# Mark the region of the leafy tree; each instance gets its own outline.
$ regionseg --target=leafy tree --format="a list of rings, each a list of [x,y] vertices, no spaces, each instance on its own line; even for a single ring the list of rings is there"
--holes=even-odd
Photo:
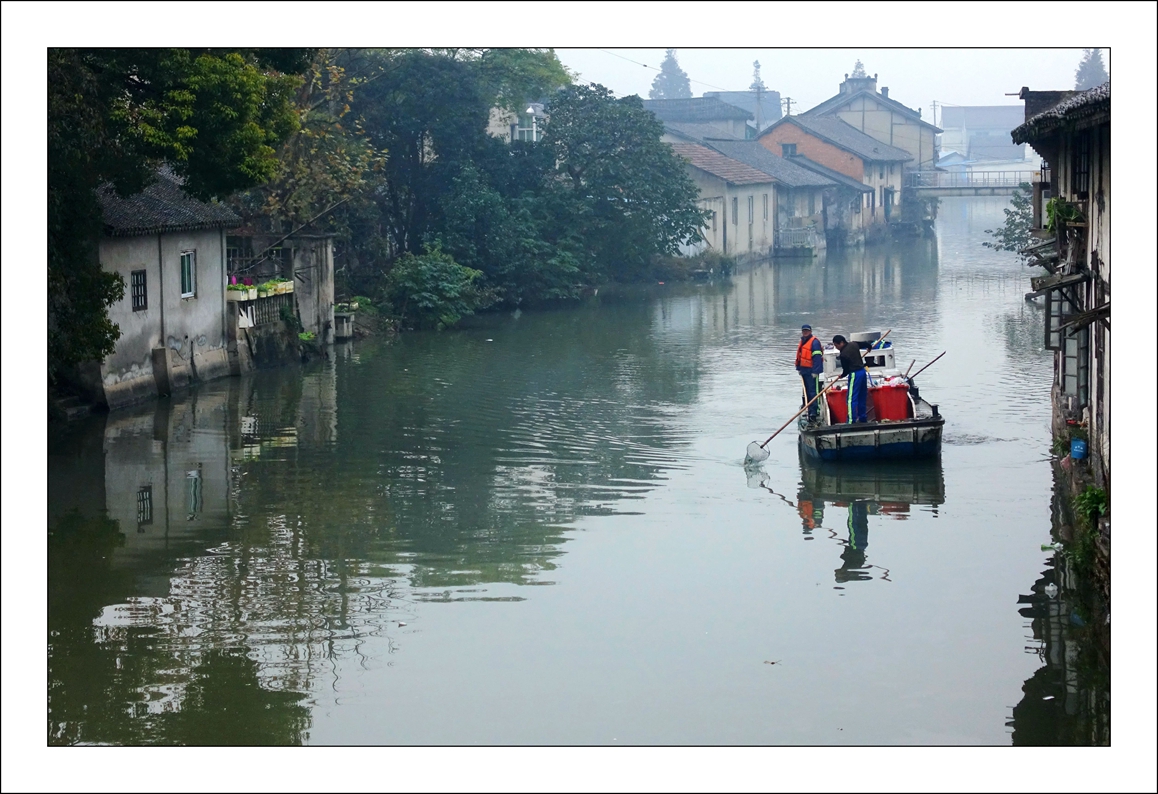
[[[112,352],[120,331],[108,318],[107,307],[123,296],[123,279],[101,270],[97,253],[102,224],[96,189],[109,182],[122,196],[138,192],[148,184],[160,162],[168,163],[191,194],[203,199],[224,195],[271,178],[278,168],[275,147],[297,127],[291,96],[298,79],[277,69],[298,67],[305,59],[302,50],[247,51],[168,49],[50,49],[48,55],[48,327],[48,364],[50,382],[59,383],[71,366],[85,360],[100,360]]]
[[[574,77],[558,59],[552,49],[497,48],[480,51],[477,64],[482,97],[489,107],[499,107],[507,110],[522,111],[528,103],[548,97],[561,88],[572,83]]]
[[[549,184],[555,200],[567,208],[557,216],[582,242],[591,276],[609,275],[618,278],[638,277],[654,254],[675,254],[681,242],[700,239],[699,231],[708,216],[697,207],[698,189],[687,174],[684,162],[660,139],[664,127],[644,106],[637,95],[618,99],[604,86],[595,85],[566,88],[553,100],[542,143],[552,151],[555,177]]]
[[[309,66],[295,97],[299,128],[285,142],[278,153],[278,171],[271,179],[238,202],[243,210],[260,208],[260,216],[273,220],[279,231],[288,231],[307,223],[341,202],[347,201],[365,191],[376,170],[381,170],[387,153],[374,147],[356,119],[349,119],[354,90],[377,75],[348,70],[341,50],[319,49]],[[319,224],[333,231],[341,225],[328,217]]]
[[[850,76],[852,78],[865,78],[867,75],[863,64],[858,58],[855,63],[854,68]]]
[[[687,74],[681,69],[675,56],[675,49],[668,48],[660,71],[654,79],[649,94],[650,99],[666,99],[691,98],[692,94]]]
[[[506,199],[473,164],[468,164],[454,180],[452,189],[444,203],[444,221],[438,233],[442,244],[457,262],[481,271],[499,299],[508,304],[519,305],[525,301],[571,298],[577,295],[581,277],[576,256],[568,247],[547,239],[542,197],[526,190],[513,199]]]
[[[1031,234],[1033,215],[1031,202],[1032,188],[1029,183],[1021,183],[1012,195],[1011,207],[1004,209],[1005,221],[1001,227],[994,230],[988,229],[984,231],[993,237],[994,241],[985,241],[981,245],[1000,251],[1020,252],[1032,244],[1033,238]]]
[[[1103,84],[1110,78],[1105,68],[1100,48],[1084,49],[1084,54],[1075,73],[1075,90],[1088,90]]]
[[[394,307],[395,314],[405,326],[415,328],[443,328],[452,326],[464,316],[488,305],[491,299],[476,283],[483,274],[479,271],[461,266],[435,243],[420,255],[406,253],[393,265],[386,277],[386,296]]]
[[[489,109],[473,63],[443,54],[431,54],[416,49],[397,53],[376,54],[383,75],[355,93],[352,106],[374,148],[390,152],[382,170],[382,182],[375,198],[381,213],[382,229],[392,255],[422,252],[438,210],[439,199],[448,191],[454,175],[485,142]]]

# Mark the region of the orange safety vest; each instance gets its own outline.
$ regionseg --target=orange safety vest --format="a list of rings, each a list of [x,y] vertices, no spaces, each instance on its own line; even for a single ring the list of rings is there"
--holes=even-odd
[[[812,351],[811,346],[816,337],[810,335],[807,340],[802,340],[799,344],[796,359],[796,366],[810,368],[813,366],[813,355],[821,355],[820,351]]]

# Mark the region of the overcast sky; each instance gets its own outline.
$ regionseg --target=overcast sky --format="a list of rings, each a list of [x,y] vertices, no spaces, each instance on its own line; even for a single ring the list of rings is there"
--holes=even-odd
[[[676,58],[689,77],[695,97],[712,90],[746,90],[752,81],[753,61],[759,60],[764,85],[795,101],[793,111],[807,109],[836,94],[840,83],[859,57],[869,75],[878,74],[878,86],[889,87],[890,97],[929,115],[933,100],[945,104],[968,105],[1022,104],[1014,94],[1024,85],[1036,90],[1073,89],[1075,72],[1084,52],[1079,49],[730,49],[678,48]],[[638,94],[645,99],[664,56],[664,49],[555,49],[565,66],[579,73],[580,82],[600,82],[620,96]],[[1110,70],[1109,50],[1103,50],[1103,61]]]

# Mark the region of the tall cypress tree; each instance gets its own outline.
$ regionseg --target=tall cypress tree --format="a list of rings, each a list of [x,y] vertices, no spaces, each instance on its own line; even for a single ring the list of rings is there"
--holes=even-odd
[[[1087,90],[1098,86],[1110,79],[1104,65],[1100,48],[1084,49],[1084,55],[1075,74],[1075,90]]]
[[[679,66],[675,56],[675,49],[668,48],[660,72],[654,79],[648,96],[652,99],[666,99],[691,98],[692,94],[689,80],[687,75]]]

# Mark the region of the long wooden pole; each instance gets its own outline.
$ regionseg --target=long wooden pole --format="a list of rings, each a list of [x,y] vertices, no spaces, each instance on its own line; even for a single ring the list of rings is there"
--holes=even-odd
[[[834,378],[830,383],[821,390],[764,442],[759,445],[762,449],[781,432],[795,419],[799,416],[818,399],[836,384],[841,378]],[[875,345],[882,341],[890,334],[892,329],[889,330],[871,345]],[[854,344],[852,341],[848,344]]]
[[[943,356],[944,356],[947,351],[944,351],[923,367],[909,379],[910,381],[938,360]]]

